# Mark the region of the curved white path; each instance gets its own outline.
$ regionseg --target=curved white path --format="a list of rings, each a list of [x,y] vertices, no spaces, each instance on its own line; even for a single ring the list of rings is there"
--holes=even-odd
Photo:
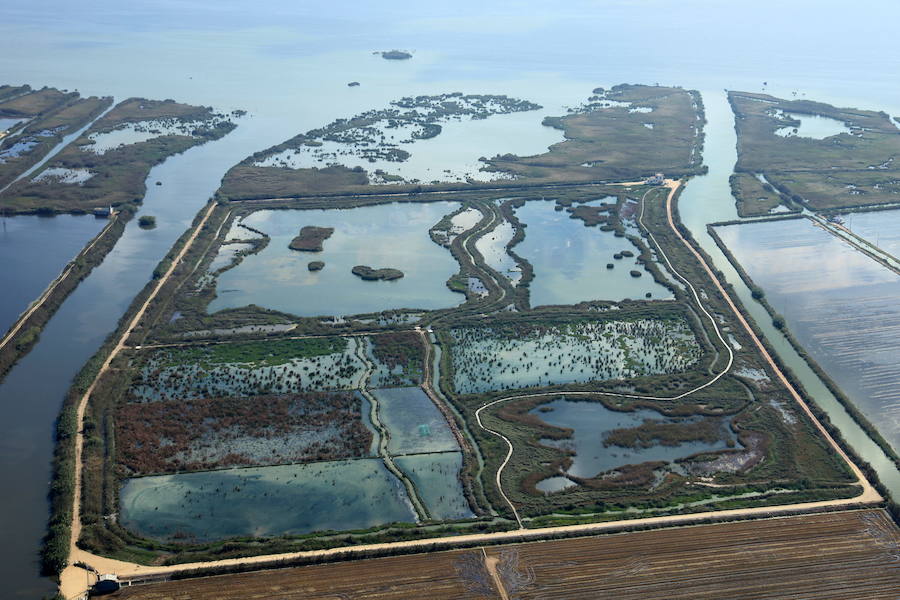
[[[503,489],[501,477],[514,452],[514,448],[510,440],[503,434],[484,425],[481,419],[481,413],[486,409],[505,402],[524,399],[557,396],[607,396],[630,399],[659,400],[676,400],[686,397],[714,384],[730,370],[734,361],[734,354],[730,346],[725,340],[714,318],[703,305],[699,295],[692,283],[673,267],[669,259],[650,231],[643,224],[644,206],[647,196],[656,190],[651,188],[641,198],[641,208],[638,223],[647,233],[656,247],[657,252],[663,257],[670,271],[680,279],[690,289],[698,307],[711,323],[719,340],[728,353],[728,361],[724,368],[705,383],[678,395],[665,397],[594,391],[587,392],[569,391],[548,392],[510,396],[498,399],[482,405],[475,413],[477,423],[480,428],[502,439],[507,445],[507,453],[496,473],[496,482],[499,493],[511,510],[520,528],[525,528],[516,508]],[[682,183],[667,181],[667,186],[670,190],[669,199]]]

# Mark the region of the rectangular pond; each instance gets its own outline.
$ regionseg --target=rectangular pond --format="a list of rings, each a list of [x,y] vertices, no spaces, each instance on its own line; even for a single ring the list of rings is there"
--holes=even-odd
[[[440,520],[453,520],[469,518],[474,516],[466,500],[459,477],[459,473],[462,467],[462,452],[442,452],[440,453],[409,455],[395,458],[395,463],[413,482],[419,495],[429,512],[432,518]]]
[[[318,531],[360,529],[396,522],[415,522],[415,516],[402,485],[387,469],[381,459],[359,459],[353,460],[213,471],[129,479],[122,488],[120,499],[120,522],[127,528],[150,538],[205,541],[244,536],[262,536],[297,535]]]
[[[443,415],[420,387],[407,387],[371,390],[378,402],[379,417],[391,435],[388,444],[388,452],[393,455],[414,454],[421,453],[459,451],[459,446]]]
[[[335,210],[265,210],[252,213],[242,222],[269,235],[272,240],[262,252],[247,257],[236,267],[225,272],[218,278],[217,297],[207,308],[211,312],[253,304],[302,316],[342,316],[402,308],[434,309],[452,307],[464,300],[463,296],[449,290],[445,282],[460,269],[449,251],[433,242],[428,232],[441,218],[457,209],[460,204],[449,202],[418,203],[408,202]],[[302,226],[334,227],[334,233],[324,241],[322,252],[294,251],[289,245]],[[357,265],[398,269],[403,272],[403,278],[390,281],[366,281],[350,272]],[[308,263],[320,260],[326,264],[320,271],[309,271]]]
[[[450,330],[454,389],[461,394],[481,393],[487,391],[627,378],[650,374],[671,373],[683,370],[696,362],[701,352],[692,331],[682,320],[641,319],[632,321],[582,321],[550,325],[521,323],[500,328],[463,328]]]
[[[804,219],[719,227],[717,233],[757,286],[763,289],[769,302],[785,319],[787,326],[810,355],[834,380],[894,448],[900,449],[900,365],[897,348],[900,331],[900,277],[844,242]],[[880,217],[867,217],[858,221],[854,214],[854,229],[859,234],[861,224]]]

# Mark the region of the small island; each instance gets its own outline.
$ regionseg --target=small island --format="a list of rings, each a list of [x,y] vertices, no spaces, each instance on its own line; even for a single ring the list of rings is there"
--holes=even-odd
[[[412,58],[412,54],[408,52],[394,49],[395,50],[375,52],[381,55],[383,59],[392,60],[407,60]]]
[[[383,280],[387,281],[399,279],[404,277],[404,273],[397,269],[389,268],[373,269],[372,267],[364,265],[356,265],[352,270],[353,274],[365,280],[370,281]]]
[[[631,277],[638,278],[642,276],[642,274],[640,271],[636,270],[631,270],[630,273]]]
[[[156,220],[155,216],[144,215],[138,218],[138,223],[141,228],[147,229],[151,229],[156,227]]]
[[[350,87],[356,87],[360,86],[360,83],[357,81],[352,81],[347,84],[349,88]]]
[[[325,264],[323,261],[312,261],[308,263],[308,270],[312,272],[320,271],[324,268]]]
[[[333,234],[335,228],[326,227],[308,226],[304,226],[300,231],[298,236],[293,239],[288,247],[293,250],[311,252],[321,252],[323,249],[323,242]]]

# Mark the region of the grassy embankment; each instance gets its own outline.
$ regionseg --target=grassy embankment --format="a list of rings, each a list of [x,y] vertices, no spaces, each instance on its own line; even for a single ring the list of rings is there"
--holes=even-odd
[[[702,173],[701,158],[703,114],[702,100],[697,92],[674,88],[623,84],[606,91],[598,87],[587,104],[566,116],[545,118],[544,125],[563,130],[566,140],[552,146],[547,153],[525,157],[510,155],[498,156],[488,160],[489,170],[513,174],[518,182],[578,182],[612,180],[637,180],[661,171],[673,177]],[[628,103],[624,107],[615,103]]]
[[[785,100],[763,94],[731,91],[728,95],[736,120],[738,159],[735,171],[745,174],[762,174],[780,195],[815,210],[846,208],[900,201],[900,165],[894,160],[900,153],[900,136],[887,113],[848,108],[839,108],[823,103],[806,100]],[[844,123],[850,131],[822,139],[794,136],[783,137],[774,133],[780,129],[801,126],[805,115],[827,117]],[[743,195],[739,200],[754,200]],[[799,115],[799,121],[789,114]]]

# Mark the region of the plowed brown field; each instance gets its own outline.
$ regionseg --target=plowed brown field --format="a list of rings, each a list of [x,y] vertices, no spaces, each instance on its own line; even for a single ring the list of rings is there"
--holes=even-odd
[[[853,511],[678,528],[486,548],[509,599],[721,600],[766,599],[867,600],[900,598],[900,531],[881,510]],[[463,598],[499,598],[480,550],[463,550],[212,577],[125,588],[113,597],[135,600],[227,600],[263,598],[323,600],[327,599],[436,600]]]

